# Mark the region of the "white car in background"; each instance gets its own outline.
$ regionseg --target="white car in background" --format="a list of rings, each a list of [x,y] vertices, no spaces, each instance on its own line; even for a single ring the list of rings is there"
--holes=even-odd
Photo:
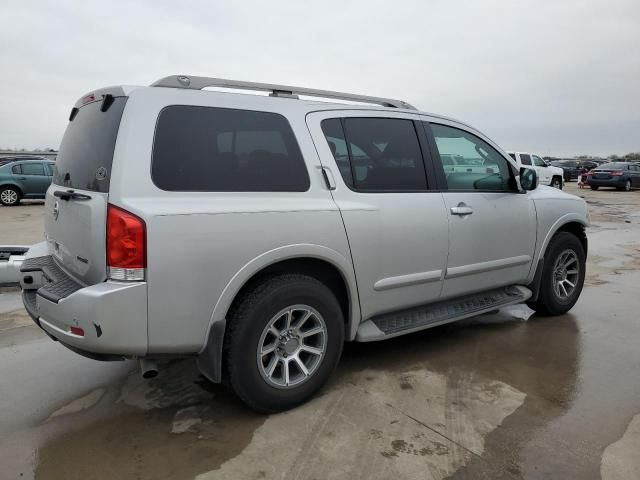
[[[549,165],[539,156],[533,153],[515,152],[509,152],[509,156],[517,162],[520,166],[529,167],[536,171],[539,184],[544,185],[548,185],[562,190],[564,172],[562,168]]]

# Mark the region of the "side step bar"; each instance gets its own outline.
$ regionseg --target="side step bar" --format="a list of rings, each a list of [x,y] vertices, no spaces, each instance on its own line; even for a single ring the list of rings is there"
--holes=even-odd
[[[531,297],[532,293],[528,288],[521,286],[509,286],[449,300],[442,301],[423,306],[386,314],[375,316],[359,325],[355,341],[366,342],[382,340],[429,328],[489,312],[502,307],[524,302]]]
[[[29,250],[29,246],[5,245],[0,245],[0,287],[12,286],[19,285],[20,269],[25,257],[26,252]]]

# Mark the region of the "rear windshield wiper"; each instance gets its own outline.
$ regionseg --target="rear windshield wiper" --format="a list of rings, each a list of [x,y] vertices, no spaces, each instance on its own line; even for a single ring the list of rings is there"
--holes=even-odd
[[[72,190],[63,191],[59,190],[53,192],[54,196],[66,201],[71,200],[90,200],[92,197],[88,195],[75,192]]]

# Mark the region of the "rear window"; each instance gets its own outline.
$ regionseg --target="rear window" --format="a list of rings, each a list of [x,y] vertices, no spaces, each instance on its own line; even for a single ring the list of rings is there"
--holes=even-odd
[[[299,192],[309,190],[309,179],[303,157],[289,123],[282,115],[265,112],[218,108],[176,105],[164,108],[159,115],[155,135],[152,165],[152,179],[159,188],[170,191],[262,191]]]
[[[101,111],[103,102],[99,101],[88,104],[79,108],[72,121],[69,122],[61,143],[55,166],[53,183],[61,186],[105,193],[109,191],[109,183],[115,145],[120,122],[127,98],[123,97],[115,97],[112,103],[106,111]]]
[[[601,165],[598,169],[615,169],[624,170],[628,169],[629,164],[623,163],[617,163],[613,162],[615,163],[609,163]]]

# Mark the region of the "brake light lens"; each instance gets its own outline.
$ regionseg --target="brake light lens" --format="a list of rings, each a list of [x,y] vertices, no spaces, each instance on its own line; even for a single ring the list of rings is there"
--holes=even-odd
[[[145,279],[146,257],[146,225],[142,219],[118,207],[108,205],[107,215],[106,244],[108,275],[110,279],[124,281],[141,281]]]
[[[611,174],[609,175],[614,176],[621,176],[623,175],[623,171],[613,171],[609,173]]]

